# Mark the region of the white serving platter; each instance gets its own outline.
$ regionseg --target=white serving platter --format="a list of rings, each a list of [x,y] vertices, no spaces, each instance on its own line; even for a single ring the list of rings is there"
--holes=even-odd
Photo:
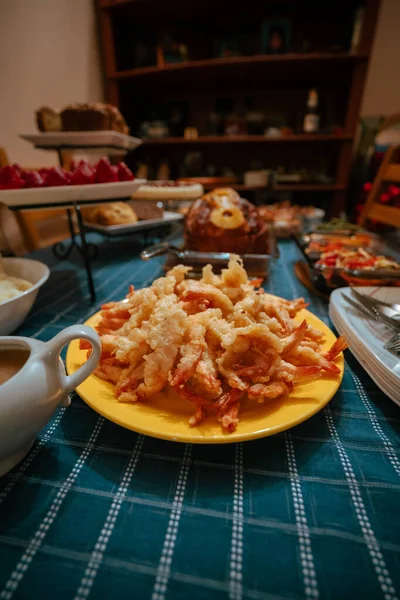
[[[35,145],[35,147],[47,150],[62,149],[76,149],[80,148],[88,150],[92,149],[95,150],[103,149],[114,150],[116,154],[124,153],[133,150],[142,144],[142,140],[116,131],[108,130],[102,131],[52,132],[47,132],[28,134],[20,134],[20,137]],[[113,154],[113,152],[108,152],[108,154]]]
[[[144,220],[129,224],[115,225],[106,226],[102,225],[94,224],[84,221],[84,224],[86,228],[103,234],[112,237],[137,232],[141,232],[149,230],[153,228],[165,226],[180,222],[184,218],[182,214],[166,211],[165,211],[162,217]]]
[[[346,302],[344,296],[352,297],[350,288],[341,288],[332,292],[330,299],[330,317],[339,332],[345,335],[349,344],[349,349],[361,363],[375,382],[391,399],[400,405],[400,356],[385,349],[384,345],[390,339],[394,332],[380,322],[366,317]],[[366,287],[355,288],[361,293],[375,297],[380,300],[391,303],[400,301],[400,289],[395,287]]]
[[[141,179],[136,179],[132,181],[98,184],[81,185],[77,186],[72,185],[53,187],[47,187],[11,190],[0,190],[0,201],[11,208],[24,207],[38,208],[42,206],[63,205],[71,205],[75,203],[92,203],[95,201],[113,200],[131,198],[132,194],[147,180]]]

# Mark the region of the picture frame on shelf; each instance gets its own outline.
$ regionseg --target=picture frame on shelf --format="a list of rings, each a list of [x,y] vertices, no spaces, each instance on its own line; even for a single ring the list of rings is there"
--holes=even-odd
[[[291,37],[291,23],[289,18],[276,18],[274,19],[265,19],[262,24],[261,33],[261,50],[263,54],[284,54],[290,51]]]

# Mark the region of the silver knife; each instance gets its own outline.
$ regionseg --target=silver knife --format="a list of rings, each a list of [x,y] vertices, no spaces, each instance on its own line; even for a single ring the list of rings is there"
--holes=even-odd
[[[366,316],[382,322],[386,325],[396,330],[400,331],[400,322],[399,322],[384,315],[378,311],[374,311],[367,306],[363,304],[359,304],[345,294],[342,295],[346,301],[360,312]]]
[[[371,309],[373,312],[378,311],[380,314],[397,321],[400,323],[399,319],[400,315],[399,313],[387,306],[383,306],[379,305],[371,298],[367,296],[360,293],[352,287],[351,289],[352,293],[356,298],[360,302],[365,306]]]
[[[361,294],[353,287],[351,287],[352,292],[360,301],[364,300],[372,306],[374,306],[379,310],[388,316],[394,318],[400,317],[400,304],[391,304],[382,301],[376,298],[373,298],[367,295]],[[389,311],[386,311],[387,308]],[[388,312],[392,311],[392,313]]]

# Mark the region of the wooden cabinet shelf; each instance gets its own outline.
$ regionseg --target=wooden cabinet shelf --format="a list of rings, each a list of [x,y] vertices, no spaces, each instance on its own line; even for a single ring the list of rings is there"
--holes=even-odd
[[[233,188],[237,191],[259,191],[264,190],[270,192],[326,192],[341,191],[345,190],[345,186],[336,184],[324,184],[300,183],[298,184],[277,184],[272,188],[268,188],[265,186],[238,184],[229,184],[227,187]],[[204,189],[209,190],[213,189],[219,185],[215,184],[203,184]]]
[[[186,139],[182,137],[149,138],[143,140],[143,145],[148,146],[177,145],[225,144],[231,144],[238,143],[242,144],[251,143],[307,143],[330,142],[338,142],[351,141],[354,137],[350,134],[342,134],[338,135],[330,134],[290,134],[292,135],[273,136],[251,135],[225,136],[201,136],[196,139]]]
[[[306,192],[343,191],[346,189],[346,185],[334,184],[324,184],[300,183],[298,184],[278,184],[274,186],[273,191],[282,192],[290,191],[297,192]]]
[[[336,64],[351,63],[366,59],[368,55],[361,53],[355,53],[351,54],[346,52],[330,53],[324,53],[317,52],[313,53],[288,53],[280,55],[265,55],[243,56],[224,58],[216,58],[200,60],[191,60],[179,63],[167,63],[162,66],[152,66],[121,70],[113,73],[108,73],[108,79],[131,79],[149,76],[155,76],[172,72],[221,69],[227,68],[260,65],[266,65],[277,66],[302,64],[309,65],[317,65],[332,63]]]
[[[340,125],[344,134],[294,134],[274,137],[258,135],[234,136],[201,135],[193,140],[176,137],[145,139],[136,157],[148,162],[153,172],[164,160],[169,162],[172,178],[189,171],[185,162],[200,154],[203,166],[215,166],[215,172],[223,172],[226,167],[239,178],[256,163],[272,170],[282,166],[285,172],[328,173],[334,178],[331,184],[296,183],[276,185],[271,192],[325,192],[332,195],[325,205],[332,217],[346,209],[346,192],[353,160],[353,142],[356,134],[366,77],[381,0],[337,0],[324,5],[313,0],[284,0],[276,1],[248,0],[245,12],[241,3],[231,3],[227,22],[226,2],[219,0],[95,0],[104,65],[106,100],[120,108],[133,132],[139,131],[143,123],[157,121],[168,122],[171,132],[179,114],[180,129],[192,125],[201,133],[211,130],[210,122],[219,123],[218,131],[223,131],[231,114],[262,113],[268,126],[287,126],[300,132],[304,119],[308,93],[315,87],[319,96],[319,112],[321,129]],[[281,20],[288,22],[288,31],[282,35],[281,54],[271,54],[271,23]],[[166,62],[187,54],[175,49],[186,45],[190,59],[183,62]],[[249,192],[266,188],[236,184],[236,190]],[[359,18],[358,8],[363,8],[363,17]]]

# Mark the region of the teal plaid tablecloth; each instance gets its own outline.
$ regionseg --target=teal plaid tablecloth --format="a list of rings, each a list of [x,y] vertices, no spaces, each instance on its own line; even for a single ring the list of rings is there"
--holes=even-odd
[[[348,352],[346,371],[341,389],[325,410],[285,434],[237,445],[197,446],[174,444],[137,435],[106,421],[74,396],[71,408],[61,410],[41,434],[26,460],[0,481],[0,598],[55,600],[96,598],[165,599],[247,599],[256,600],[378,598],[392,600],[400,595],[400,415],[398,407],[383,395]],[[90,307],[79,255],[57,265],[48,250],[40,253],[40,258],[52,265],[52,272],[20,334],[47,340],[65,326],[84,321],[105,301],[121,298],[130,282],[137,287],[148,285],[160,272],[160,259],[144,264],[138,259],[138,250],[122,240],[102,243],[100,256],[93,264],[99,301]],[[281,244],[281,259],[275,266],[267,290],[285,297],[304,295],[311,303],[311,310],[328,323],[326,304],[310,296],[295,279],[292,265],[299,255],[291,242]]]

